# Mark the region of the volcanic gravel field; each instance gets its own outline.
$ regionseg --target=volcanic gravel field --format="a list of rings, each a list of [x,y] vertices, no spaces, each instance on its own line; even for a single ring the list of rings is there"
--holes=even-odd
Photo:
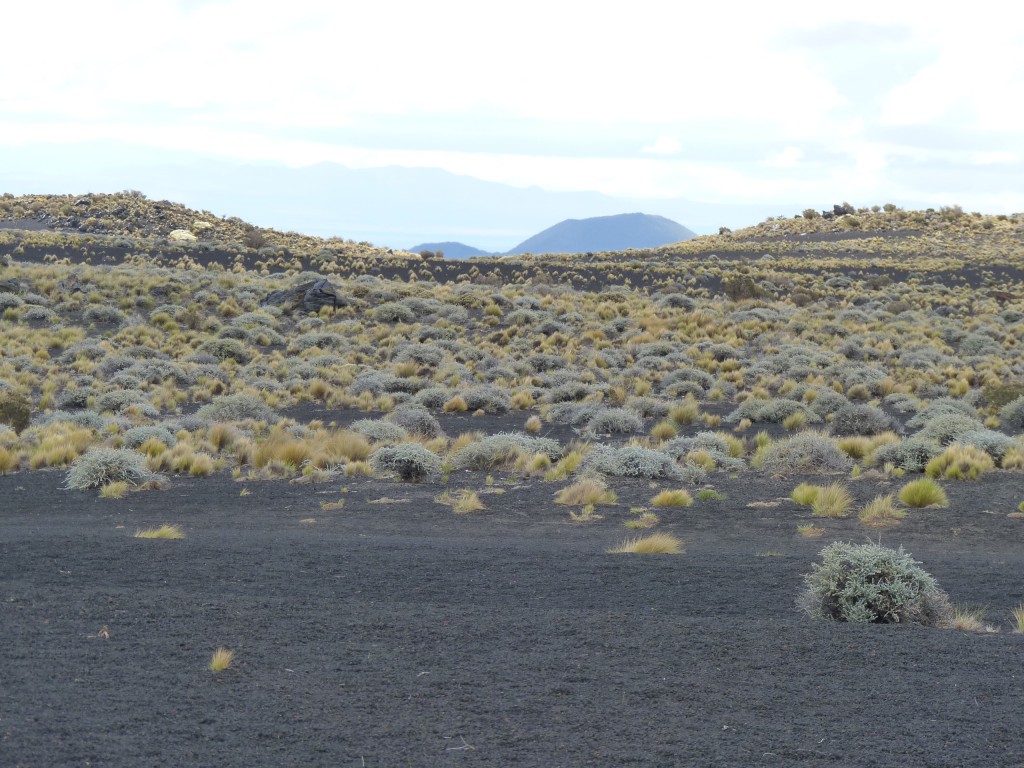
[[[603,519],[581,525],[551,501],[556,484],[518,481],[501,473],[485,488],[480,473],[453,473],[448,486],[479,489],[487,509],[462,516],[433,500],[443,487],[354,478],[319,484],[231,480],[225,476],[173,480],[169,488],[115,500],[63,489],[64,472],[34,472],[0,476],[0,765],[39,768],[62,766],[787,766],[1024,766],[1024,636],[1010,632],[1009,611],[1024,599],[1023,520],[1006,517],[1022,496],[1019,477],[997,471],[976,482],[947,483],[950,508],[916,510],[898,527],[872,531],[852,519],[816,521],[827,530],[821,539],[802,539],[794,530],[811,515],[786,497],[799,478],[715,478],[726,499],[659,511],[662,529],[685,540],[684,555],[606,555],[631,532],[622,526],[631,505],[646,504],[654,491],[646,481],[615,480],[618,504],[597,508]],[[852,625],[813,621],[794,607],[804,575],[828,541],[868,539],[905,547],[958,603],[987,606],[997,634],[895,625]],[[163,523],[182,525],[184,540],[136,540],[134,531]],[[233,666],[217,674],[206,669],[215,647],[235,650]],[[860,479],[850,485],[860,501],[872,497],[880,482]]]

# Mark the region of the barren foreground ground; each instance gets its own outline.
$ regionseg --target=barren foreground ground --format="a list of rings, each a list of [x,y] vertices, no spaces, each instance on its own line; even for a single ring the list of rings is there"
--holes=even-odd
[[[1022,671],[1024,636],[1009,632],[1008,609],[1022,599],[1021,520],[1007,519],[1021,492],[1002,472],[950,487],[950,509],[913,511],[903,525],[880,534],[886,545],[903,544],[959,603],[988,606],[997,635],[903,626],[864,626],[812,622],[793,607],[802,577],[828,539],[865,540],[865,529],[854,519],[824,521],[826,538],[808,541],[793,532],[810,514],[789,501],[755,508],[746,504],[787,496],[796,479],[763,482],[751,498],[748,479],[724,479],[715,486],[729,498],[662,512],[662,528],[685,539],[687,552],[676,556],[605,555],[629,532],[621,525],[631,504],[645,504],[652,491],[645,481],[615,481],[619,504],[598,509],[604,518],[581,526],[551,503],[551,488],[496,480],[506,493],[482,495],[488,509],[464,516],[432,501],[439,487],[366,479],[316,485],[179,478],[168,489],[115,500],[60,489],[64,472],[0,475],[0,764],[19,766],[665,766],[669,765],[1024,766]],[[180,541],[134,539],[136,528],[178,522],[187,535]],[[219,644],[236,650],[233,667],[216,675],[205,667]],[[343,508],[326,512],[320,504],[341,499]]]

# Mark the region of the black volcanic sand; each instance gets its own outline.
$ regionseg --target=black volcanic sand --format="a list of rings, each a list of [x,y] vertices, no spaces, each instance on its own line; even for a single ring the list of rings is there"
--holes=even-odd
[[[604,519],[580,525],[551,500],[557,485],[497,474],[487,487],[484,473],[454,472],[448,487],[478,489],[488,509],[463,516],[432,500],[442,487],[359,478],[309,486],[282,481],[236,482],[224,476],[174,479],[169,488],[106,501],[93,493],[62,490],[63,472],[0,476],[0,765],[12,766],[665,766],[670,765],[1021,766],[1024,762],[1024,635],[1010,633],[1009,610],[1024,599],[1023,521],[1006,517],[1024,495],[1019,475],[998,472],[975,483],[947,483],[951,508],[914,511],[903,525],[877,533],[851,519],[823,521],[826,537],[809,541],[794,534],[810,513],[785,498],[800,478],[714,477],[723,501],[697,501],[688,509],[658,510],[661,527],[685,539],[687,553],[676,556],[605,555],[626,536],[630,506],[645,505],[656,490],[646,481],[616,481],[617,505],[598,507]],[[987,606],[1000,634],[976,634],[911,626],[860,626],[813,622],[793,607],[805,573],[828,540],[865,541],[867,537],[910,550],[958,603]],[[136,528],[179,523],[187,535],[180,541],[134,539]],[[217,675],[206,665],[219,644],[235,649],[235,664]],[[860,503],[887,489],[873,479],[850,483]],[[320,504],[340,500],[343,508],[326,512]]]

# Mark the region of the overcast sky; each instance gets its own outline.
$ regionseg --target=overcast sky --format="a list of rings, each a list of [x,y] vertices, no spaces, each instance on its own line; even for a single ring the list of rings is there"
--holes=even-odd
[[[823,206],[846,199],[863,206],[895,200],[997,212],[1024,212],[1024,11],[1009,2],[714,3],[517,1],[513,3],[266,0],[52,0],[11,4],[3,10],[5,71],[0,86],[0,148],[105,139],[167,151],[199,152],[243,161],[271,161],[296,166],[331,160],[356,168],[395,165],[439,168],[492,181],[557,190],[592,190],[623,197],[677,197],[706,202]]]

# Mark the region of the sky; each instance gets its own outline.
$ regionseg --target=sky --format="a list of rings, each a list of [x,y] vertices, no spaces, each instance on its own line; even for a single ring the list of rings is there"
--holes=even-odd
[[[353,168],[436,168],[493,182],[552,191],[594,191],[625,199],[675,198],[725,205],[769,204],[791,213],[847,200],[859,206],[894,202],[915,206],[952,205],[993,213],[1024,212],[1024,11],[1008,3],[830,2],[710,3],[525,0],[504,4],[452,0],[363,2],[300,0],[89,0],[13,4],[4,11],[4,73],[0,78],[0,150],[46,158],[46,151],[101,142],[106,154],[83,159],[83,168],[117,162],[118,148],[145,148],[156,163],[190,153],[238,163],[273,163],[296,168],[329,161]],[[54,152],[62,166],[37,170],[59,186],[69,155]],[[13,179],[5,183],[0,166],[0,191],[22,192]]]

